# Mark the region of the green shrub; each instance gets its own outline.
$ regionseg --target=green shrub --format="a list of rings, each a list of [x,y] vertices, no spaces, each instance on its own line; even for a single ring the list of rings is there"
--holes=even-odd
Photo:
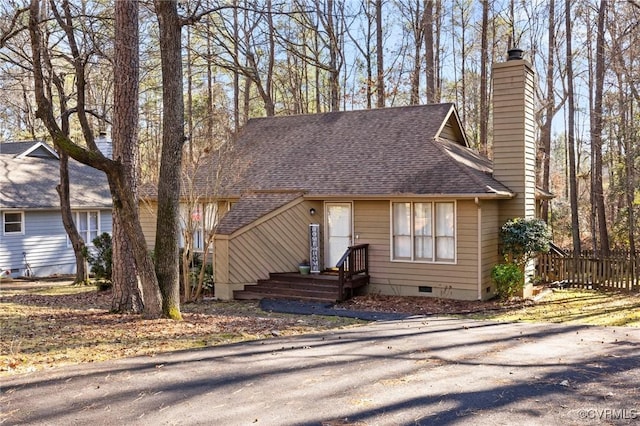
[[[104,233],[93,239],[94,248],[90,250],[85,246],[83,250],[83,255],[87,260],[91,267],[90,271],[98,281],[100,283],[106,282],[111,284],[112,278],[112,240],[110,234]]]
[[[496,285],[497,293],[501,299],[509,299],[521,291],[524,285],[524,274],[518,265],[511,263],[503,263],[501,264],[496,264],[492,269],[491,276]]]
[[[538,253],[545,253],[549,251],[552,238],[552,234],[548,226],[543,220],[535,218],[526,219],[524,218],[514,218],[503,225],[500,232],[500,237],[502,244],[502,250],[505,257],[521,266],[523,266]]]

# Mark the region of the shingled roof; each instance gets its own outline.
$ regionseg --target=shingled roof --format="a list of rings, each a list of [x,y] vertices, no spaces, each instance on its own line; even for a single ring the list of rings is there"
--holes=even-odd
[[[216,230],[217,233],[222,235],[229,234],[242,227],[249,224],[263,216],[296,199],[301,197],[304,193],[286,193],[251,193],[246,195],[236,202],[231,210],[223,217]]]
[[[226,153],[217,153],[225,166],[222,173],[225,179],[218,197],[241,197],[220,223],[217,232],[221,234],[230,234],[262,216],[304,195],[312,198],[422,196],[504,198],[514,196],[511,191],[493,178],[491,162],[468,147],[453,104],[435,104],[431,105],[252,119],[248,122],[238,140]],[[212,167],[220,160],[214,159],[211,163]],[[207,193],[207,188],[203,187],[201,194]]]
[[[250,119],[232,150],[231,159],[227,161],[225,196],[238,196],[249,191],[301,190],[308,196],[359,196],[434,195],[449,196],[470,195],[494,197],[507,197],[512,195],[511,191],[491,176],[491,163],[467,147],[453,104],[433,104],[429,105]],[[455,141],[447,140],[446,135],[458,135]]]
[[[59,160],[53,156],[47,156],[39,150],[33,151],[33,155],[20,155],[28,151],[40,142],[31,142],[5,143],[0,144],[0,209],[58,209],[60,205],[59,197],[55,187],[59,184]],[[70,190],[70,201],[72,208],[111,208],[112,201],[106,176],[103,172],[69,159]]]

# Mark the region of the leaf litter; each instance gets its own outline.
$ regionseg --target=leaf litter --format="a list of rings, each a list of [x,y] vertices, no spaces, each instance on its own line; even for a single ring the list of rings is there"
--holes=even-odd
[[[184,321],[175,321],[167,319],[147,320],[136,314],[110,314],[111,292],[97,292],[94,287],[61,286],[55,289],[20,291],[0,291],[0,319],[3,323],[0,344],[0,376],[40,370],[65,365],[144,355],[152,356],[158,353],[186,349],[192,349],[235,342],[309,333],[330,329],[355,326],[365,322],[346,318],[312,315],[306,316],[283,314],[262,311],[256,301],[233,301],[227,302],[210,300],[182,306]],[[547,292],[546,296],[536,300],[484,301],[460,301],[438,298],[374,295],[358,296],[339,304],[340,308],[353,310],[404,313],[415,315],[456,315],[470,318],[503,321],[540,321],[640,327],[640,296],[636,294],[607,294],[585,290],[558,290]]]
[[[261,311],[256,301],[229,302],[213,301],[183,305],[183,322],[166,319],[148,320],[134,314],[110,314],[111,292],[97,292],[94,287],[85,287],[83,291],[67,294],[18,293],[0,295],[0,319],[3,323],[0,344],[0,376],[33,371],[66,365],[145,355],[151,356],[157,353],[274,337],[310,333],[328,329],[353,326],[364,323],[355,319],[314,316],[296,316]]]

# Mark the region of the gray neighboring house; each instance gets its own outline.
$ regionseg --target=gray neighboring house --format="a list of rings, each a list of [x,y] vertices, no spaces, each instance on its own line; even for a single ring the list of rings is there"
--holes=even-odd
[[[32,275],[42,277],[75,273],[75,257],[61,219],[60,202],[56,187],[59,183],[59,160],[56,152],[44,142],[35,141],[0,143],[0,213],[2,224],[0,235],[0,267],[4,271],[9,271],[12,277]],[[105,173],[69,159],[71,206],[78,229],[88,245],[99,234],[112,231],[112,220],[111,211],[112,201]]]

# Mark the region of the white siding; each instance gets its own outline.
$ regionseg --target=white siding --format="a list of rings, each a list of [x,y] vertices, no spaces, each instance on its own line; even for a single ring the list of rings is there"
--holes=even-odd
[[[25,270],[23,251],[27,259],[35,276],[48,276],[58,274],[75,274],[75,259],[72,247],[67,244],[67,237],[59,211],[25,211],[25,220],[24,235],[0,235],[0,267],[14,270],[13,277],[23,275]],[[100,210],[100,233],[105,232],[111,233],[112,229],[111,210]]]

